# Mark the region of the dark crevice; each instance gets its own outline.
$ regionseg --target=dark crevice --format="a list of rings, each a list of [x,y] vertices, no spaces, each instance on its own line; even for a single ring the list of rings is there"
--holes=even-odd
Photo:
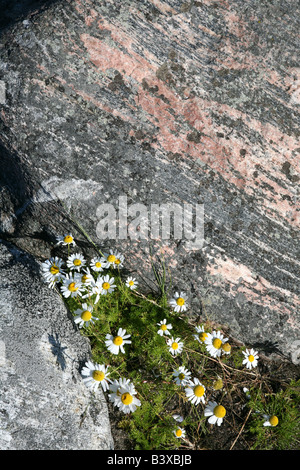
[[[0,18],[0,33],[7,28],[12,26],[16,22],[23,20],[27,17],[32,14],[33,15],[47,8],[53,4],[58,2],[58,0],[0,0],[0,9],[1,13]]]

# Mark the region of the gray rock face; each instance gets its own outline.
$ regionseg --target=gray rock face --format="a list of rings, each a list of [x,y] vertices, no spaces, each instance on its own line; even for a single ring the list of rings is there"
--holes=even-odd
[[[112,449],[114,445],[111,434],[106,401],[101,390],[94,395],[83,384],[80,372],[82,366],[90,357],[90,345],[74,325],[59,295],[47,287],[41,279],[37,263],[29,256],[10,245],[3,244],[1,240],[0,249],[0,429],[0,450],[103,450]]]
[[[130,269],[135,273],[144,291],[155,288],[149,255],[151,250],[156,258],[163,252],[172,285],[170,292],[183,289],[190,297],[190,317],[210,318],[229,327],[233,336],[267,354],[284,357],[299,364],[299,220],[298,216],[299,154],[299,4],[293,0],[227,1],[131,0],[83,1],[77,0],[52,3],[48,9],[6,29],[3,33],[0,48],[0,119],[2,148],[0,166],[1,236],[42,259],[49,256],[55,236],[72,230],[82,248],[86,240],[69,217],[71,213],[103,250],[114,245],[124,252]],[[204,245],[198,249],[188,249],[185,234],[163,239],[155,236],[140,240],[110,235],[106,241],[99,238],[99,223],[104,202],[114,206],[118,218],[119,197],[127,197],[128,206],[141,203],[149,212],[153,204],[204,205]]]

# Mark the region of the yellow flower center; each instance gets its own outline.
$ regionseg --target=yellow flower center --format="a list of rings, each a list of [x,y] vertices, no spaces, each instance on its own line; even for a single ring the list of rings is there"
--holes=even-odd
[[[85,274],[81,277],[81,281],[84,283],[88,281],[88,279],[89,279],[87,274]]]
[[[121,260],[120,259],[116,259],[115,262],[115,264],[120,264],[121,262]]]
[[[117,336],[113,339],[113,343],[118,346],[122,344],[123,342],[123,338],[119,336]]]
[[[97,381],[102,381],[104,379],[105,375],[106,374],[102,371],[96,370],[94,370],[92,375],[94,380]]]
[[[217,405],[214,409],[214,415],[218,418],[223,418],[226,414],[226,409],[221,405]]]
[[[201,385],[196,385],[198,386],[194,387],[194,395],[198,397],[202,397],[204,394],[205,390],[203,386]]]
[[[109,255],[107,259],[109,262],[113,263],[116,259],[117,258],[113,255]]]
[[[59,272],[59,268],[54,264],[53,264],[50,269],[51,274],[54,275],[58,274]]]
[[[130,286],[133,286],[134,285],[134,281],[130,280],[129,283]]]
[[[203,342],[204,342],[208,335],[206,334],[208,333],[203,332],[199,334],[199,339]]]
[[[182,430],[181,429],[177,429],[176,431],[176,435],[177,437],[181,437],[182,434]]]
[[[253,355],[249,355],[248,358],[249,362],[253,362],[255,358],[254,357]]]
[[[95,265],[98,269],[99,268],[103,265],[99,262],[96,262]]]
[[[173,342],[172,345],[172,347],[175,351],[178,347],[178,343],[177,342]]]
[[[75,282],[71,282],[68,287],[69,291],[74,292],[76,292],[78,289],[78,287],[75,287]]]
[[[80,266],[81,264],[81,260],[79,259],[74,259],[73,264],[76,266]]]
[[[182,297],[179,297],[176,301],[177,305],[181,306],[184,305],[185,301]]]
[[[90,311],[86,310],[87,311],[82,312],[81,316],[82,320],[87,321],[89,321],[91,319],[92,315]]]
[[[167,329],[167,328],[166,324],[162,324],[161,326],[161,330],[166,331]]]
[[[124,405],[130,405],[132,403],[133,399],[133,397],[128,393],[123,393],[121,397],[121,400]]]
[[[103,289],[108,290],[110,288],[110,284],[108,282],[104,282],[102,285]]]
[[[186,377],[185,376],[183,373],[180,373],[178,376],[179,379],[182,380]]]
[[[64,237],[64,242],[69,244],[70,243],[74,242],[73,241],[73,237],[70,235],[68,235]]]
[[[222,342],[219,338],[215,338],[212,343],[215,348],[218,349],[221,347],[222,343]]]
[[[270,420],[269,420],[272,426],[277,426],[279,421],[277,417],[277,416],[274,415],[270,417]]]
[[[222,345],[222,349],[226,352],[230,352],[231,350],[231,345],[228,343],[226,343]]]

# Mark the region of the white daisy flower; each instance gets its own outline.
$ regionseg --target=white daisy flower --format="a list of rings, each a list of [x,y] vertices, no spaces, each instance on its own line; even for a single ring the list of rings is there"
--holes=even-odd
[[[125,388],[129,383],[130,385],[130,380],[128,379],[121,378],[119,379],[115,379],[110,383],[109,387],[109,391],[111,392],[109,395],[109,400],[113,403],[114,403],[117,396],[120,396],[120,391],[121,387]]]
[[[122,345],[126,344],[130,344],[131,342],[132,341],[127,339],[132,335],[128,334],[126,336],[126,330],[121,328],[119,328],[117,335],[115,337],[109,334],[106,335],[106,339],[105,343],[108,349],[111,353],[117,355],[120,351],[125,354],[124,346]]]
[[[110,252],[109,254],[105,254],[105,258],[107,263],[107,267],[114,267],[112,268],[122,267],[123,265],[124,260],[124,256],[120,253],[118,251],[110,250]]]
[[[176,438],[185,438],[186,433],[184,429],[180,427],[177,427],[173,432]]]
[[[57,257],[54,257],[49,259],[42,263],[41,267],[42,271],[42,274],[45,280],[45,281],[49,283],[49,287],[54,288],[54,287],[56,283],[57,282],[61,281],[65,274],[65,273],[62,268],[63,264],[63,260]]]
[[[268,426],[275,427],[278,425],[279,421],[277,416],[275,415],[270,416],[268,415],[263,415],[265,422],[264,421],[263,426],[270,427]]]
[[[242,351],[243,354],[245,358],[242,363],[246,365],[246,368],[251,369],[256,367],[258,363],[258,361],[259,355],[258,357],[258,352],[252,348],[250,349],[246,349],[246,351]]]
[[[76,315],[74,318],[74,322],[79,325],[80,329],[84,326],[89,327],[90,323],[94,323],[94,321],[98,319],[92,315],[93,307],[89,306],[85,303],[83,303],[81,309],[77,309],[74,313]]]
[[[195,378],[194,379],[189,381],[185,390],[185,394],[188,399],[194,405],[198,405],[201,401],[204,405],[205,401],[205,386],[201,383],[199,379]]]
[[[109,385],[108,383],[112,381],[106,377],[110,374],[106,371],[108,370],[108,366],[102,365],[88,361],[87,361],[80,374],[84,377],[83,381],[85,385],[93,391],[97,390],[100,384],[105,392],[107,389],[108,391]]]
[[[102,283],[100,280],[100,278],[98,278],[96,282],[94,279],[93,279],[89,285],[88,284],[89,291],[87,294],[83,295],[83,298],[89,297],[93,295],[97,295],[96,296],[94,303],[96,304],[102,294],[103,289],[102,288]]]
[[[171,416],[173,417],[175,421],[179,422],[183,422],[184,418],[180,415],[179,414],[175,414]]]
[[[189,382],[191,374],[191,372],[183,366],[180,366],[178,369],[173,371],[174,380],[177,385],[185,385]]]
[[[103,257],[95,257],[91,260],[90,265],[91,269],[96,272],[102,272],[107,266],[107,262],[105,258]]]
[[[114,278],[109,276],[110,275],[107,275],[103,276],[99,276],[97,280],[92,282],[91,287],[91,293],[87,295],[96,295],[95,303],[97,303],[101,295],[105,295],[109,293],[113,292],[116,287],[114,283]]]
[[[198,378],[194,378],[194,379],[189,381],[186,388],[185,389],[186,396],[191,403],[195,405],[198,405],[201,401],[204,405],[205,401],[205,391],[206,389],[204,385],[200,382]]]
[[[74,239],[71,233],[69,233],[62,236],[58,236],[57,239],[57,245],[60,244],[64,245],[66,246],[71,245],[75,246],[76,244]]]
[[[137,393],[133,384],[128,381],[124,381],[124,379],[120,379],[118,388],[111,400],[114,404],[116,406],[122,411],[126,414],[130,413],[135,411],[138,406],[142,406],[140,400],[135,396]],[[111,388],[112,390],[115,388]]]
[[[229,338],[224,338],[223,334],[219,331],[214,331],[211,333],[207,333],[207,337],[204,342],[206,344],[206,348],[212,357],[220,357],[222,352],[222,346],[228,339]]]
[[[82,284],[77,278],[67,274],[63,281],[61,288],[62,295],[66,298],[71,297],[75,297],[81,294],[84,289],[84,288]]]
[[[175,340],[172,336],[172,338],[167,340],[167,343],[169,347],[170,345],[169,351],[172,355],[176,355],[181,353],[183,348],[183,342],[180,342],[180,338],[176,338]]]
[[[128,277],[126,280],[126,285],[129,289],[133,290],[137,288],[138,284],[138,283],[135,278],[131,277]]]
[[[160,327],[157,333],[161,336],[166,335],[170,335],[170,332],[168,330],[172,329],[172,325],[171,324],[167,324],[167,320],[165,319],[156,324]]]
[[[114,277],[110,277],[109,275],[105,275],[98,278],[95,284],[101,286],[102,292],[101,292],[104,296],[105,294],[113,292],[116,287],[116,286],[114,283],[115,280]]]
[[[185,293],[183,292],[179,292],[181,293],[176,292],[174,296],[175,297],[171,299],[169,303],[176,313],[177,312],[182,312],[187,310],[187,297]]]
[[[81,283],[86,287],[90,286],[91,284],[95,283],[94,277],[93,276],[89,269],[90,268],[85,268],[82,273],[75,273],[74,277],[80,280]]]
[[[208,405],[207,406],[204,411],[204,416],[209,417],[208,422],[213,425],[216,424],[219,426],[221,425],[226,414],[226,409],[221,405],[219,405],[215,402],[209,401]]]
[[[86,260],[84,259],[83,255],[79,253],[75,253],[75,254],[70,255],[67,260],[67,267],[71,270],[75,270],[79,272],[85,265],[86,264]]]
[[[197,334],[195,334],[193,335],[195,339],[201,343],[205,343],[204,342],[208,335],[205,331],[204,326],[196,326],[195,329]]]

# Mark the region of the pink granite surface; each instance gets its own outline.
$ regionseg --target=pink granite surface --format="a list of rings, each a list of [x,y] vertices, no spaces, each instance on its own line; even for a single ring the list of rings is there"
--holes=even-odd
[[[20,223],[8,231],[14,241],[41,231],[41,226],[52,233],[59,230],[53,214],[52,227],[45,209],[38,213],[42,201],[40,186],[51,193],[52,201],[59,197],[96,238],[97,208],[103,202],[116,202],[119,195],[126,194],[130,203],[175,203],[205,204],[205,244],[200,250],[191,251],[180,241],[168,240],[161,243],[117,241],[141,278],[150,279],[149,245],[159,254],[162,246],[172,276],[173,288],[186,289],[192,299],[191,316],[206,315],[229,326],[234,335],[269,352],[275,352],[298,361],[299,355],[299,141],[300,70],[299,61],[299,6],[294,1],[165,1],[113,1],[78,0],[55,3],[49,10],[29,16],[29,25],[13,25],[3,34],[0,52],[0,78],[6,86],[6,97],[1,106],[1,141],[4,148],[18,156],[34,183],[29,199],[34,201],[35,233]],[[24,207],[24,199],[13,210]]]

